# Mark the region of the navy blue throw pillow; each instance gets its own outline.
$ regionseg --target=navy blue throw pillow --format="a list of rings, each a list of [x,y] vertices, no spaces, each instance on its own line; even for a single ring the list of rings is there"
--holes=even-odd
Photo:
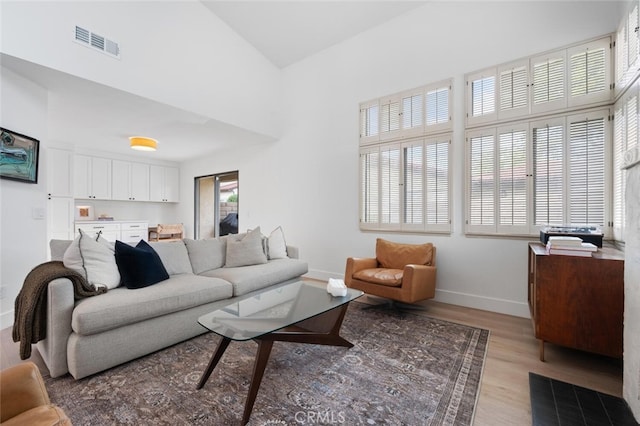
[[[117,240],[115,244],[115,257],[122,283],[129,289],[134,289],[146,287],[170,278],[158,254],[146,241],[142,240],[134,247]]]

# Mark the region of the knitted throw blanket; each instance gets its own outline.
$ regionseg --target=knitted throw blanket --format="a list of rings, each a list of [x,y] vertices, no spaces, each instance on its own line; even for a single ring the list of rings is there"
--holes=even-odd
[[[61,261],[50,261],[37,266],[29,272],[15,301],[14,323],[12,332],[13,342],[20,342],[20,356],[23,361],[31,356],[31,344],[46,338],[47,314],[47,291],[49,282],[58,278],[67,278],[73,283],[74,295],[76,299],[97,295],[107,292],[106,286],[97,288],[90,284],[78,273],[64,266]]]

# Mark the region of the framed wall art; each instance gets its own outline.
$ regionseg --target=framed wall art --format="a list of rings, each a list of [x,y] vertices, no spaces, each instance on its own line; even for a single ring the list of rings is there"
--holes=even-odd
[[[0,178],[37,184],[38,174],[39,152],[39,141],[31,137],[0,127]]]

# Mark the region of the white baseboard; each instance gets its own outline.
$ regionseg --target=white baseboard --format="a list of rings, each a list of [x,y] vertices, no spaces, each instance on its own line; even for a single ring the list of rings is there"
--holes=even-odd
[[[527,303],[519,302],[511,300],[488,297],[472,294],[436,289],[436,295],[434,300],[445,303],[493,312],[526,318],[530,318],[530,313]]]
[[[530,318],[530,313],[527,303],[519,302],[511,300],[488,297],[472,294],[457,292],[446,290],[440,290],[436,288],[436,295],[434,300],[445,303],[509,315],[526,318]],[[310,270],[304,277],[326,281],[330,278],[344,279],[344,275],[318,270]]]

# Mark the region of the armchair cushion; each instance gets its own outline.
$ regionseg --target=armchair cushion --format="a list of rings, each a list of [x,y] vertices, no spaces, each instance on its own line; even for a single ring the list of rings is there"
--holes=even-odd
[[[51,403],[42,378],[38,369],[31,361],[10,367],[0,372],[0,405],[2,409],[0,413],[0,421],[3,425],[31,425],[35,426],[46,425],[71,425],[70,421],[62,410]]]
[[[381,268],[402,269],[408,264],[425,265],[432,265],[433,259],[433,247],[432,243],[420,244],[409,244],[397,243],[378,238],[376,241],[376,257]]]
[[[397,287],[402,284],[403,270],[398,269],[378,268],[371,269],[367,269],[356,272],[353,274],[353,278],[371,283],[389,286]]]

